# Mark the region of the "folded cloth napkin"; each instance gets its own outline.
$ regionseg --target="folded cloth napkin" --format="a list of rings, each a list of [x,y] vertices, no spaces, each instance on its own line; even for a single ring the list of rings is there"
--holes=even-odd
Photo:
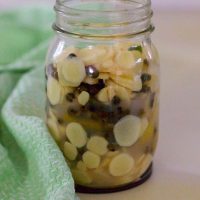
[[[59,149],[50,135],[44,121],[45,115],[45,92],[44,69],[44,60],[51,32],[51,24],[53,20],[53,14],[50,9],[24,9],[22,10],[0,13],[0,107],[1,112],[0,123],[0,200],[73,200],[77,199],[75,193],[73,180],[69,169]]]

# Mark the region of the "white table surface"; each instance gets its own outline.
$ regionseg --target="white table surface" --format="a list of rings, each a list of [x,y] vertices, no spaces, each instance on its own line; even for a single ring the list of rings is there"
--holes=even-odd
[[[160,125],[160,139],[154,163],[154,172],[152,177],[148,182],[137,188],[123,192],[106,195],[96,195],[78,194],[81,200],[200,200],[200,12],[196,13],[155,13],[154,22],[157,28],[153,35],[154,42],[160,51],[161,61],[161,102]]]

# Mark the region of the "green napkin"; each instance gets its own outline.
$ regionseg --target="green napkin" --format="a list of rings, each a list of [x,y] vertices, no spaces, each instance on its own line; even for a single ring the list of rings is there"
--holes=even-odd
[[[51,32],[50,28],[54,18],[52,9],[25,9],[9,12],[0,13],[0,107],[1,111],[0,124],[0,200],[75,200],[76,198],[72,176],[62,154],[47,130],[44,120],[45,116],[45,95],[44,66],[44,60]]]

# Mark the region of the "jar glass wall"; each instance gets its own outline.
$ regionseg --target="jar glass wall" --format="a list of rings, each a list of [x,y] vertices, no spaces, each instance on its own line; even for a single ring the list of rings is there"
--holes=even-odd
[[[151,23],[152,13],[149,0],[137,1],[128,1],[83,1],[69,1],[58,1],[55,7],[57,18],[54,28],[56,35],[49,49],[46,64],[47,94],[47,124],[52,135],[62,151],[68,164],[77,185],[93,189],[103,189],[118,188],[133,184],[143,179],[143,175],[151,165],[157,142],[158,135],[159,89],[159,64],[157,52],[150,39],[150,34],[153,30]]]

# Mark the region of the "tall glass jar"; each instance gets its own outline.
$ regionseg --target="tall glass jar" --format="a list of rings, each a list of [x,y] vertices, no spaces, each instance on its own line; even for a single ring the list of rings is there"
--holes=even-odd
[[[53,27],[56,35],[49,49],[46,62],[47,98],[47,124],[52,135],[62,151],[74,178],[78,192],[112,192],[127,189],[139,185],[150,177],[152,170],[152,159],[156,147],[158,135],[159,71],[159,64],[157,51],[151,41],[150,35],[154,29],[151,23],[152,12],[150,0],[112,0],[108,1],[102,0],[57,0],[55,7],[56,15],[56,21]]]

